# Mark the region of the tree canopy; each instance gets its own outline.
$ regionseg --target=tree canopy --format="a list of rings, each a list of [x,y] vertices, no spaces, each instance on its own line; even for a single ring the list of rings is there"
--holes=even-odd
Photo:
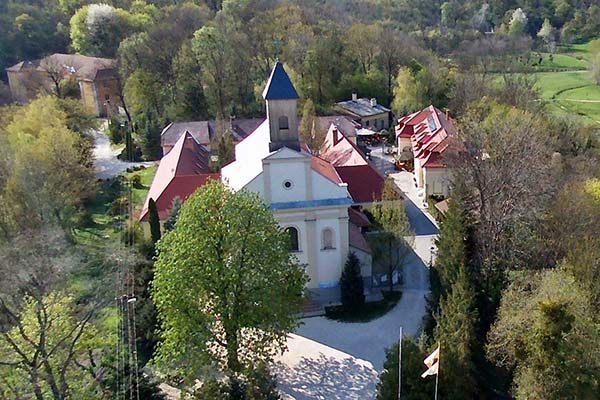
[[[302,293],[306,279],[304,272],[289,251],[287,236],[279,227],[272,214],[256,194],[245,191],[233,192],[219,182],[211,182],[197,190],[183,205],[174,228],[164,234],[157,247],[158,254],[152,292],[161,323],[161,341],[156,359],[165,365],[175,366],[188,377],[193,377],[202,367],[216,362],[223,371],[239,373],[260,360],[268,360],[275,353],[282,350],[288,333],[296,327],[297,323],[295,316],[302,302]]]

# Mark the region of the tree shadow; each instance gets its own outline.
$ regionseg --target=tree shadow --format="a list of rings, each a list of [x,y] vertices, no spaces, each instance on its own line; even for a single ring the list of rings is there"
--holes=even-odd
[[[405,209],[410,222],[411,227],[415,234],[416,235],[429,235],[438,234],[439,230],[428,217],[424,214],[422,210],[417,207],[407,196],[404,196]]]
[[[279,362],[272,367],[277,377],[279,389],[297,400],[311,400],[316,399],[341,400],[359,399],[363,400],[374,399],[376,392],[376,387],[378,380],[378,374],[374,369],[352,358],[337,359],[320,353],[318,357],[302,357],[298,363],[292,368]]]

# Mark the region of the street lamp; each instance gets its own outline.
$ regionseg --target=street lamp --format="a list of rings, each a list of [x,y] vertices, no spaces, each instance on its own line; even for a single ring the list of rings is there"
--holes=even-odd
[[[430,268],[433,267],[433,260],[436,249],[436,247],[435,245],[431,245],[429,249],[430,249]]]

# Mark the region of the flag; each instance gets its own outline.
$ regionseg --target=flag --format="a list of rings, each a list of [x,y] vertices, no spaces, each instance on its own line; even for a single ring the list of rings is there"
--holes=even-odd
[[[424,378],[428,376],[438,374],[439,367],[440,345],[424,360],[424,364],[428,367],[428,370],[424,372],[420,377]]]

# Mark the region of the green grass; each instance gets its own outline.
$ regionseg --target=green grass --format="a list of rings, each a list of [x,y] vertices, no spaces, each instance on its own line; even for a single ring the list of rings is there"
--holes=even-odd
[[[391,292],[387,291],[381,291],[385,298],[379,301],[366,303],[359,309],[351,312],[346,310],[341,306],[326,307],[326,317],[330,319],[345,322],[368,322],[384,315],[392,309],[398,302],[401,299],[402,293],[401,291],[395,291]]]
[[[541,53],[542,61],[535,68],[536,71],[547,71],[570,70],[584,70],[587,68],[587,64],[586,60],[574,56],[570,54],[557,54]]]
[[[118,190],[118,185],[114,184],[113,180],[99,181],[95,197],[86,204],[86,209],[89,214],[89,218],[83,225],[75,230],[74,234],[76,242],[83,245],[94,247],[99,247],[110,241],[118,240],[121,229],[121,224],[123,216],[119,215],[117,208],[117,215],[111,215],[111,206],[116,199],[126,195]],[[134,210],[134,219],[139,214],[153,178],[156,172],[157,167],[153,166],[137,171],[127,172],[122,175],[127,179],[132,179],[134,175],[139,175],[141,179],[141,186],[133,188],[132,195]]]
[[[546,73],[542,73],[534,74],[538,80],[537,84],[540,90],[541,98],[547,102],[547,106],[550,111],[560,113],[581,116],[586,123],[600,123],[600,87],[594,83],[588,73],[584,72]],[[598,103],[588,102],[589,101],[598,101]]]

